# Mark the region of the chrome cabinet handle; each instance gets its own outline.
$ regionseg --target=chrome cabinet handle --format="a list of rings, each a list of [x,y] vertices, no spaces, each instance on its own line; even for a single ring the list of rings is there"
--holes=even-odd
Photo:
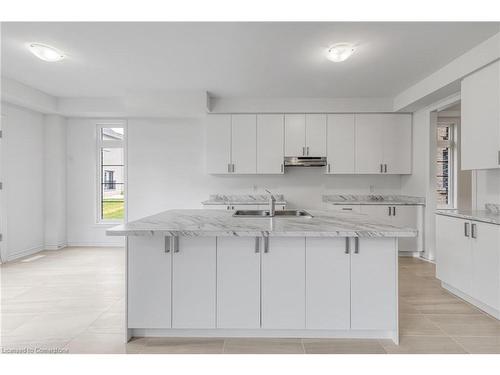
[[[348,208],[344,207],[343,209],[342,207],[342,210],[346,210],[350,211],[354,210],[352,208]]]
[[[359,237],[356,237],[354,238],[355,242],[355,246],[354,253],[357,254],[359,253]]]
[[[227,168],[227,172],[230,173],[231,171],[231,165],[232,164],[228,163]]]
[[[305,155],[305,148],[303,145],[302,149],[303,153],[302,153],[304,157]]]
[[[464,233],[465,237],[469,237],[469,224],[470,223],[466,222],[464,224]]]
[[[477,225],[473,223],[471,226],[471,237],[473,238],[477,238]]]
[[[384,173],[387,173],[387,164],[384,164]]]
[[[231,164],[231,172],[234,173],[235,171],[235,164]]]
[[[264,253],[268,253],[269,251],[269,237],[263,237],[264,243]]]
[[[306,147],[307,152],[307,156],[309,156],[309,146]]]
[[[383,164],[380,164],[380,173],[383,173]]]
[[[255,239],[255,253],[259,253],[260,251],[260,239],[261,238],[257,237]]]
[[[177,236],[172,236],[171,239],[171,247],[174,253],[178,253],[180,252],[179,247],[179,237]]]
[[[284,166],[285,165],[281,164],[281,173],[285,172],[284,171]]]
[[[170,253],[171,251],[172,237],[168,236],[165,236],[165,253]]]
[[[392,215],[395,216],[396,216],[396,208],[394,205],[392,208]]]
[[[331,168],[329,163],[328,165],[328,173],[332,172],[331,171]]]
[[[388,209],[389,213],[388,214],[390,217],[392,215],[392,211],[390,206],[388,207],[389,211]]]
[[[345,240],[345,254],[349,254],[350,252],[350,241],[349,237],[346,237]]]

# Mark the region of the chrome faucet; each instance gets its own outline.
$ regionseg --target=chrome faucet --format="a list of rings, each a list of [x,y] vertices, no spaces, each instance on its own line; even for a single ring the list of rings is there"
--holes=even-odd
[[[275,215],[275,204],[276,200],[273,194],[267,189],[264,190],[269,194],[269,216],[274,217]]]

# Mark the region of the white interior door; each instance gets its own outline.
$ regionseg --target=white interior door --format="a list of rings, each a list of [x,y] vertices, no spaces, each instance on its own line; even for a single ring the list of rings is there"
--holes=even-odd
[[[350,329],[350,256],[346,249],[346,238],[319,238],[307,237],[306,242],[306,329]]]
[[[386,164],[387,172],[385,172],[385,166],[384,169],[384,173],[391,174],[411,174],[412,168],[412,119],[411,115],[394,115],[388,114],[386,115],[379,115],[384,117],[383,154],[383,163]]]
[[[397,326],[397,257],[396,240],[392,238],[359,238],[359,253],[351,252],[351,329],[366,329],[395,330]]]
[[[351,174],[355,173],[355,118],[354,114],[329,114],[327,118],[327,154],[328,162],[327,173],[334,174]]]
[[[216,237],[179,237],[179,251],[173,253],[172,280],[172,328],[216,328]]]
[[[475,298],[493,308],[500,309],[500,272],[499,267],[500,245],[500,226],[491,224],[476,222],[473,221],[470,223],[476,227],[471,228],[471,234],[475,237],[471,238],[472,248],[472,282],[471,295]]]
[[[217,237],[217,328],[230,328],[249,329],[260,328],[260,248],[255,246],[256,237]]]
[[[305,114],[286,114],[284,118],[285,118],[285,156],[305,156]]]
[[[2,184],[0,191],[0,264],[6,261],[8,256],[7,251],[7,246],[6,221],[7,219],[6,206],[3,201],[4,199],[4,191],[5,187],[4,182],[4,170],[3,166],[4,158],[3,153],[4,151],[3,140],[5,128],[4,124],[6,117],[2,113],[0,120],[0,180],[0,184]]]
[[[128,328],[171,328],[171,270],[172,258],[171,253],[165,253],[165,236],[129,236],[127,240],[128,272],[128,293],[127,297],[128,307]]]
[[[207,173],[212,174],[225,174],[230,173],[231,153],[231,115],[208,115],[206,121],[206,153]]]
[[[284,116],[280,114],[265,114],[261,115],[257,115],[257,174],[280,174],[284,172],[283,166],[284,160]]]
[[[257,158],[256,154],[257,148],[257,142],[256,115],[232,115],[231,124],[231,159],[233,166],[233,173],[242,174],[255,174],[257,170],[256,165]]]
[[[306,149],[306,155],[309,156],[322,157],[326,156],[326,146],[327,124],[327,118],[326,114],[307,114],[305,119],[306,123],[305,141]]]
[[[356,142],[355,151],[356,174],[381,174],[381,166],[383,163],[383,142],[382,138],[384,133],[384,122],[385,118],[383,115],[375,114],[359,114],[355,116],[355,144]]]
[[[269,242],[269,251],[262,254],[262,328],[271,329],[305,329],[305,238],[289,237],[270,237]]]

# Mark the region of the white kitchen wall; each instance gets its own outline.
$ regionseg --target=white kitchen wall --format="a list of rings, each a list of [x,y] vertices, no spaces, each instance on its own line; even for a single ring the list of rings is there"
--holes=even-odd
[[[476,171],[476,205],[477,209],[484,209],[485,203],[493,203],[500,204],[500,168],[495,170],[480,170]]]
[[[3,131],[3,152],[4,204],[8,213],[6,225],[5,240],[7,244],[7,259],[10,260],[37,252],[43,249],[44,245],[44,147],[43,114],[8,104],[2,102],[2,112],[4,116]]]
[[[289,168],[284,175],[214,176],[205,174],[205,138],[204,120],[200,118],[184,118],[180,119],[128,119],[128,212],[130,221],[168,209],[179,208],[201,208],[201,201],[208,199],[209,194],[218,193],[253,193],[255,185],[257,193],[263,193],[263,189],[267,188],[277,193],[283,193],[291,206],[303,208],[322,208],[321,195],[331,193],[369,193],[371,184],[374,188],[374,193],[400,193],[401,176],[328,176],[323,174],[321,169],[313,168]]]
[[[96,119],[67,119],[67,164],[66,177],[67,243],[71,246],[121,246],[125,243],[122,237],[110,237],[105,235],[105,231],[111,225],[97,224],[97,162],[96,139]]]

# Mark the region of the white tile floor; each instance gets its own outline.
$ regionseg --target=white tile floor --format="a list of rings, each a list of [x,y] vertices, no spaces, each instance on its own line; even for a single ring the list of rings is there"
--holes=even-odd
[[[69,248],[59,251],[47,251],[42,253],[43,257],[27,262],[18,261],[1,266],[1,345],[3,350],[27,348],[44,350],[54,348],[70,353],[296,353],[500,353],[500,322],[487,315],[443,290],[435,276],[435,267],[430,263],[411,258],[400,258],[400,315],[401,343],[398,347],[388,340],[294,339],[277,339],[137,338],[127,344],[123,343],[122,330],[124,326],[124,250],[120,248]]]

